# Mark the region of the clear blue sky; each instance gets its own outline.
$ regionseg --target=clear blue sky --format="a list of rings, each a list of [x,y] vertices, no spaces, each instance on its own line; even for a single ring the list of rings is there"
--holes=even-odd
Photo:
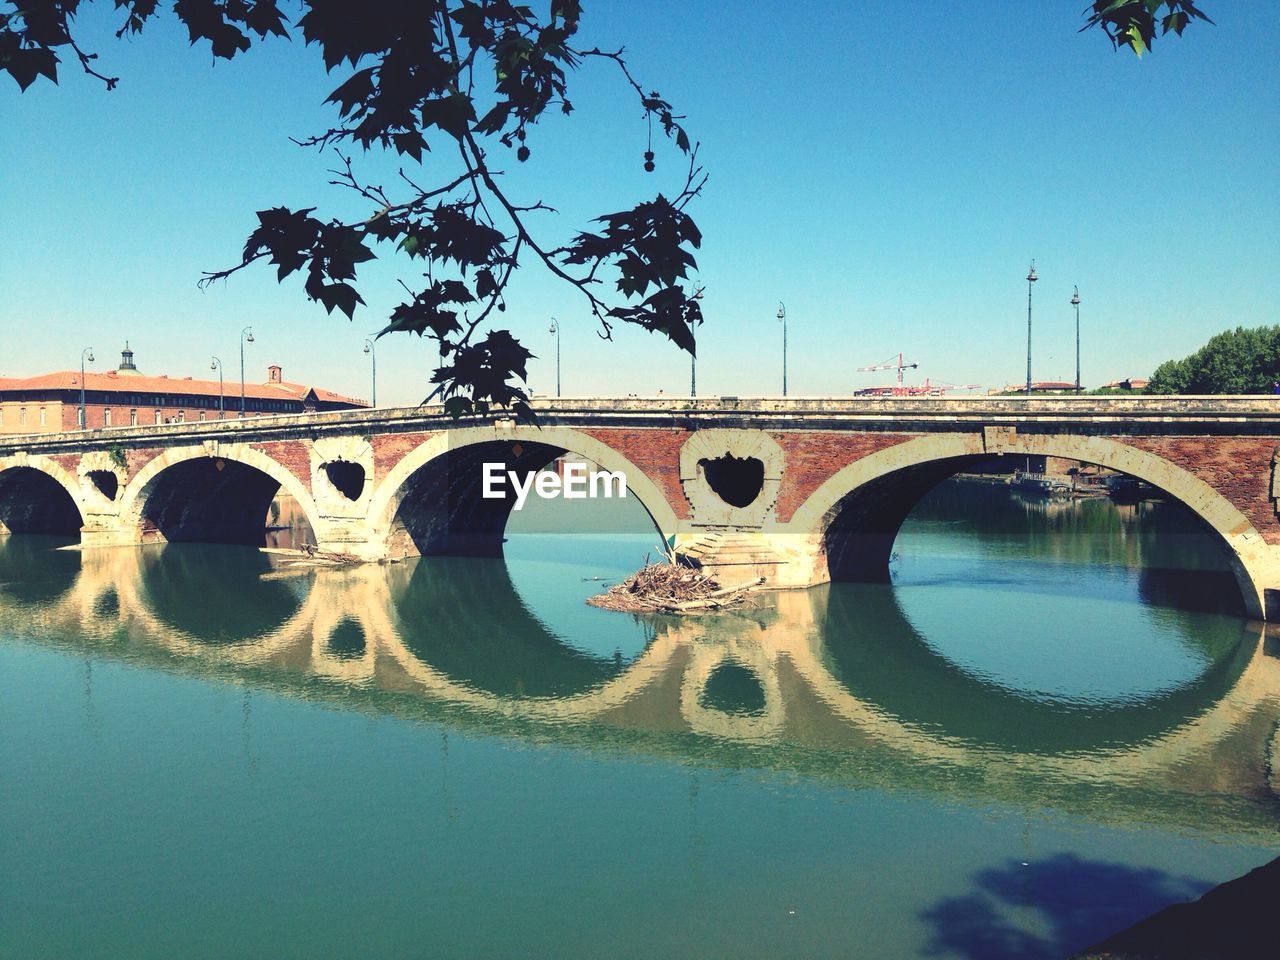
[[[1148,373],[1162,359],[1186,354],[1222,328],[1280,322],[1280,27],[1266,0],[1204,0],[1217,26],[1197,25],[1140,61],[1094,32],[1079,34],[1083,2],[753,3],[587,1],[581,43],[628,47],[635,72],[684,111],[712,180],[693,210],[706,238],[700,260],[708,322],[700,334],[699,394],[776,394],[780,389],[779,299],[788,305],[791,393],[836,394],[893,377],[853,371],[903,350],[933,380],[999,385],[1024,378],[1027,262],[1037,257],[1035,377],[1074,377],[1072,283],[1081,286],[1085,384]],[[81,17],[80,37],[123,82],[111,93],[67,63],[60,87],[41,82],[23,96],[7,76],[0,83],[0,376],[75,367],[82,345],[96,348],[100,370],[114,366],[127,337],[145,373],[206,376],[212,353],[237,377],[239,329],[252,323],[248,378],[264,379],[267,362],[283,363],[287,377],[368,397],[370,368],[360,346],[401,298],[396,278],[413,279],[407,265],[391,255],[365,272],[366,309],[352,323],[307,301],[296,278],[279,287],[270,269],[251,269],[205,292],[195,288],[201,270],[232,265],[259,208],[280,203],[355,217],[365,208],[324,181],[331,159],[301,150],[287,139],[322,130],[333,117],[320,103],[342,75],[326,78],[314,47],[271,41],[229,64],[191,47],[170,16],[130,42],[111,38],[117,17],[102,0]],[[630,93],[603,63],[577,75],[573,118],[556,118],[531,136],[532,159],[522,167],[504,161],[515,194],[560,207],[544,224],[555,241],[568,237],[592,215],[624,208],[656,190],[677,188],[683,163],[673,149],[660,150],[656,175],[640,170],[646,130]],[[534,390],[554,390],[554,349],[547,318],[562,322],[565,394],[688,392],[689,359],[655,337],[619,328],[612,344],[600,340],[578,294],[527,266],[503,318],[540,356],[530,371]],[[380,403],[416,403],[435,360],[429,342],[398,335],[378,342]],[[374,179],[395,169],[371,155],[361,167]]]

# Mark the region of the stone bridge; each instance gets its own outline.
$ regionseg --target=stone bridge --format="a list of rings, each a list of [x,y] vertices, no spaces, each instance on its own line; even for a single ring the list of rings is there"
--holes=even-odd
[[[834,579],[884,579],[897,530],[918,500],[940,481],[984,457],[1027,454],[1063,457],[1108,467],[1147,481],[1188,506],[1224,543],[1250,617],[1280,619],[1280,523],[1277,518],[1280,397],[1086,397],[1039,398],[737,399],[634,398],[535,401],[539,425],[520,424],[504,415],[452,420],[437,407],[385,409],[118,428],[0,439],[0,532],[80,533],[84,546],[114,546],[162,540],[260,544],[268,505],[280,489],[292,495],[308,518],[319,547],[375,560],[418,554],[498,554],[514,498],[482,497],[482,463],[499,463],[522,478],[567,453],[625,475],[629,495],[638,499],[673,550],[728,580],[763,578],[771,587],[806,586]]]

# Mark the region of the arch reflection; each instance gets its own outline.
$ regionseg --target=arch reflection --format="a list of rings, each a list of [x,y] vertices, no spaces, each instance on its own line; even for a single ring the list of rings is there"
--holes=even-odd
[[[342,706],[503,735],[530,736],[598,749],[657,754],[686,762],[776,768],[863,785],[953,791],[1026,803],[1104,805],[1127,815],[1197,822],[1205,793],[1271,798],[1277,785],[1264,765],[1280,714],[1280,649],[1242,621],[1221,618],[1220,654],[1191,683],[1115,703],[1076,704],[1035,699],[972,675],[938,653],[905,617],[891,586],[845,585],[766,596],[756,608],[714,617],[614,617],[621,628],[646,630],[647,643],[636,657],[611,660],[560,642],[513,587],[501,561],[433,558],[393,565],[294,570],[258,568],[211,594],[210,578],[222,577],[218,548],[180,547],[27,556],[21,577],[66,586],[59,591],[0,586],[0,630],[76,651],[148,662]],[[210,629],[216,610],[236,598],[245,609]],[[68,555],[79,571],[67,583]]]
[[[1250,634],[1244,622],[1222,618],[1201,621],[1201,629],[1214,635],[1192,634],[1187,643],[1206,646],[1219,653],[1193,681],[1167,690],[1110,701],[1073,701],[1016,690],[964,669],[938,651],[903,612],[899,593],[875,585],[833,584],[820,590],[827,598],[820,611],[821,650],[815,652],[832,678],[858,700],[874,703],[907,724],[945,736],[1005,750],[1041,755],[1141,743],[1196,716],[1206,705],[1222,698],[1239,678],[1251,656]]]
[[[530,611],[512,583],[506,565],[475,558],[443,557],[411,564],[409,580],[393,593],[394,625],[409,655],[463,685],[501,697],[538,698],[571,696],[599,686],[623,673],[636,659],[618,653],[609,657],[596,656],[561,642],[560,638]]]
[[[307,585],[296,578],[285,580],[270,578],[271,565],[265,554],[210,544],[184,544],[175,546],[139,551],[138,582],[139,600],[159,623],[197,642],[213,645],[250,644],[275,632],[296,615],[303,599],[298,595]]]
[[[77,550],[63,550],[58,548],[74,545],[76,540],[65,537],[35,535],[19,536],[0,536],[0,595],[17,604],[36,604],[57,599],[67,593],[75,582],[80,570],[80,556]]]

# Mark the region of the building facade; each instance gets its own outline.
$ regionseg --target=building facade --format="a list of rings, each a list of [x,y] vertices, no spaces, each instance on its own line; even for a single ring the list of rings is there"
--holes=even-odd
[[[241,388],[239,383],[144,375],[135,366],[133,353],[126,344],[119,367],[106,373],[86,372],[82,384],[80,371],[63,371],[26,378],[0,378],[0,434],[32,434],[135,425],[234,418],[241,415]],[[319,387],[285,381],[281,365],[270,365],[266,383],[244,384],[244,416],[255,417],[368,407],[365,401],[347,397]],[[84,424],[80,421],[83,394]]]

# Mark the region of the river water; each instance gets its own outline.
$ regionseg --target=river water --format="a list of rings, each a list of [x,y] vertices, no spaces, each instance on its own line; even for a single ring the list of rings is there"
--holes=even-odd
[[[433,558],[392,565],[284,572],[253,549],[188,545],[78,553],[39,536],[0,539],[0,958],[877,957],[1027,958],[1060,956],[1277,855],[1280,647],[1237,613],[1239,600],[1218,545],[1177,504],[1026,501],[1002,489],[951,481],[924,500],[898,537],[890,585],[841,584],[764,596],[755,607],[710,618],[636,617],[586,606],[584,599],[639,566],[656,541],[624,504],[541,505],[512,520],[505,560]]]

